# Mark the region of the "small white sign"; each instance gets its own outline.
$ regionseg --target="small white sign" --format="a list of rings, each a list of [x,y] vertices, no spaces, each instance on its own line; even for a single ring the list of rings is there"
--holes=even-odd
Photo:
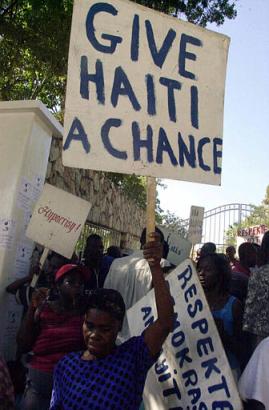
[[[169,252],[167,258],[168,261],[174,265],[177,266],[189,257],[191,249],[192,243],[187,240],[186,239],[181,237],[178,233],[172,231],[165,227],[161,226],[159,226],[164,235],[164,237],[167,242],[169,246]]]
[[[192,24],[139,5],[135,2],[123,0],[96,1],[92,0],[75,0],[73,13],[69,54],[67,88],[64,127],[63,164],[66,166],[191,181],[219,185],[221,178],[224,91],[229,38],[221,34],[213,32]]]
[[[90,203],[84,200],[51,185],[45,184],[43,191],[37,202],[32,216],[26,232],[26,236],[38,243],[68,258],[71,258],[74,248],[91,207]]]
[[[144,392],[144,402],[146,410],[165,410],[169,409],[186,410],[209,410],[213,409],[242,410],[242,406],[234,379],[224,351],[213,319],[196,272],[194,267],[190,260],[186,260],[167,276],[171,294],[174,299],[174,330],[167,338],[157,361],[149,371]],[[127,312],[129,326],[132,336],[140,335],[157,317],[154,293],[153,289]]]
[[[202,207],[195,206],[191,206],[189,222],[188,239],[193,245],[198,244],[196,243],[201,243],[202,237],[203,226],[204,212],[204,208]]]

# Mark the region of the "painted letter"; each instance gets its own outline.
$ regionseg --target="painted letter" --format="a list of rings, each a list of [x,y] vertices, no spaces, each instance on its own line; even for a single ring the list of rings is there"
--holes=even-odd
[[[160,84],[165,86],[167,87],[168,105],[168,109],[170,121],[176,122],[176,109],[174,91],[175,89],[180,90],[181,88],[181,83],[175,80],[170,79],[165,77],[160,77]]]
[[[222,140],[219,138],[214,138],[213,141],[213,157],[214,173],[217,174],[221,174],[221,167],[218,166],[218,158],[222,158],[222,151],[220,150],[218,150],[218,145],[222,146]]]
[[[120,151],[114,148],[111,143],[110,141],[109,134],[111,128],[113,127],[117,128],[121,126],[122,122],[122,120],[113,118],[107,120],[104,124],[101,129],[101,135],[104,146],[109,153],[114,157],[120,159],[126,160],[128,158],[127,153],[126,151]]]
[[[200,168],[201,168],[205,171],[209,171],[212,169],[209,166],[204,163],[203,156],[203,149],[204,145],[210,143],[210,139],[208,137],[204,137],[199,141],[198,146],[197,153],[198,151],[198,159]]]
[[[109,41],[111,45],[105,45],[100,43],[97,39],[95,35],[94,20],[95,15],[101,12],[105,12],[115,16],[119,13],[111,4],[103,3],[95,3],[90,9],[87,16],[86,23],[86,31],[88,39],[94,48],[98,51],[105,53],[113,54],[117,46],[117,44],[122,42],[122,37],[116,36],[102,33],[101,38]]]
[[[76,117],[75,117],[73,121],[70,129],[63,147],[63,151],[64,150],[68,149],[70,145],[73,140],[81,142],[86,153],[90,153],[90,143],[89,143],[87,135],[80,120]]]
[[[136,97],[128,78],[122,67],[120,67],[120,66],[116,68],[115,73],[112,91],[111,94],[111,102],[114,107],[116,107],[118,103],[118,101],[119,95],[123,95],[128,96],[129,99],[134,109],[134,110],[138,111],[142,108],[141,107]]]
[[[186,59],[193,60],[191,61],[196,61],[196,55],[192,53],[186,51],[186,47],[188,43],[192,44],[192,45],[201,47],[202,43],[200,39],[184,34],[182,34],[180,43],[179,62],[179,74],[184,77],[187,78],[192,79],[196,79],[194,74],[191,72],[187,71],[185,67],[186,61]]]
[[[174,154],[171,146],[169,142],[166,134],[163,128],[161,127],[160,126],[159,133],[159,137],[157,149],[156,158],[156,163],[161,164],[163,163],[163,152],[167,152],[171,162],[174,166],[178,165],[176,158]]]
[[[159,51],[157,49],[153,31],[150,20],[146,20],[145,23],[149,48],[152,56],[152,58],[156,66],[160,67],[161,69],[163,65],[169,51],[176,36],[176,32],[174,30],[170,29],[167,34],[165,39]]]
[[[89,83],[90,81],[96,84],[96,93],[97,101],[102,104],[106,103],[105,102],[104,87],[104,76],[102,62],[98,59],[95,66],[96,70],[96,74],[88,74],[88,60],[86,56],[81,56],[80,75],[80,91],[81,97],[85,99],[89,99]]]
[[[141,159],[141,149],[142,147],[146,148],[147,152],[147,160],[149,163],[153,162],[153,133],[152,129],[150,125],[147,125],[147,134],[146,139],[143,140],[139,137],[141,137],[140,128],[138,123],[134,121],[132,124],[133,145],[134,161],[140,161]]]

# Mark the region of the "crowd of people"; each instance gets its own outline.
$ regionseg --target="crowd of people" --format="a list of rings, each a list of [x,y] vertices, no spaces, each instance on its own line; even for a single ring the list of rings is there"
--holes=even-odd
[[[238,247],[238,260],[236,256],[236,250],[234,246],[227,246],[226,254],[218,253],[214,243],[206,243],[199,251],[197,262],[197,271],[209,306],[225,350],[231,368],[238,384],[238,388],[246,410],[269,410],[268,381],[269,381],[266,357],[268,353],[269,329],[269,232],[265,232],[261,245],[245,242]]]
[[[102,409],[143,409],[142,395],[147,373],[157,358],[166,337],[173,329],[173,302],[164,278],[175,267],[166,260],[169,249],[162,232],[158,228],[151,235],[151,241],[146,242],[146,229],[140,237],[141,249],[125,257],[117,246],[111,246],[105,255],[102,238],[95,233],[88,237],[82,259],[78,260],[75,254],[71,261],[51,251],[42,272],[37,265],[32,268],[29,275],[10,284],[6,289],[23,307],[23,318],[17,337],[17,353],[15,362],[6,363],[0,356],[0,408],[29,410]],[[217,252],[215,244],[209,242],[203,245],[197,254],[196,264],[197,272],[242,399],[246,410],[269,410],[269,395],[267,387],[269,376],[266,364],[269,345],[269,231],[264,236],[261,246],[245,242],[238,247],[238,260],[234,246],[228,246],[225,254]],[[152,289],[154,288],[158,317],[139,337],[131,337],[125,312]],[[38,282],[34,286],[33,275],[38,273]]]

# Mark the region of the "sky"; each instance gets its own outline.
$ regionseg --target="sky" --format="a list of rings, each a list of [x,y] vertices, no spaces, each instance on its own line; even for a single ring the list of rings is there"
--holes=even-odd
[[[269,0],[237,0],[237,17],[233,20],[228,20],[221,26],[211,25],[206,28],[229,36],[231,40],[228,59],[225,93],[222,175],[222,182],[220,187],[188,182],[162,179],[167,189],[158,189],[161,208],[169,211],[182,218],[188,218],[191,205],[201,206],[208,210],[224,204],[235,203],[248,203],[259,205],[265,196],[266,187],[269,183],[269,135],[267,125],[269,121],[269,27],[268,23],[269,9]]]

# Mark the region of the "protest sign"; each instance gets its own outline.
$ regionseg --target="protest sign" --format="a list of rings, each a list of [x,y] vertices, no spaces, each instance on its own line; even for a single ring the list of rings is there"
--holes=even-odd
[[[182,410],[242,410],[242,406],[231,370],[229,366],[214,322],[197,275],[195,269],[190,260],[186,260],[167,276],[171,294],[174,300],[174,330],[167,338],[157,361],[149,371],[144,392],[144,402],[146,409],[155,410],[171,409]],[[152,290],[127,312],[129,326],[132,336],[140,335],[156,318],[156,310],[154,294],[154,290]]]
[[[177,266],[187,258],[188,258],[191,250],[191,243],[186,239],[180,236],[179,233],[174,232],[168,228],[161,226],[159,226],[164,235],[164,238],[167,242],[169,246],[169,252],[166,259],[171,263],[176,266]]]
[[[204,212],[204,208],[202,207],[195,206],[191,206],[189,222],[188,236],[188,240],[194,245],[198,243],[201,243],[202,238],[203,224]]]
[[[63,162],[65,166],[183,180],[220,185],[221,175],[224,89],[229,38],[178,19],[125,0],[113,0],[101,2],[90,0],[75,0],[73,14],[68,65],[68,73],[64,128]]]
[[[37,202],[31,219],[26,231],[26,236],[38,243],[68,258],[71,258],[74,248],[91,207],[90,203],[73,195],[46,183],[43,190]]]

